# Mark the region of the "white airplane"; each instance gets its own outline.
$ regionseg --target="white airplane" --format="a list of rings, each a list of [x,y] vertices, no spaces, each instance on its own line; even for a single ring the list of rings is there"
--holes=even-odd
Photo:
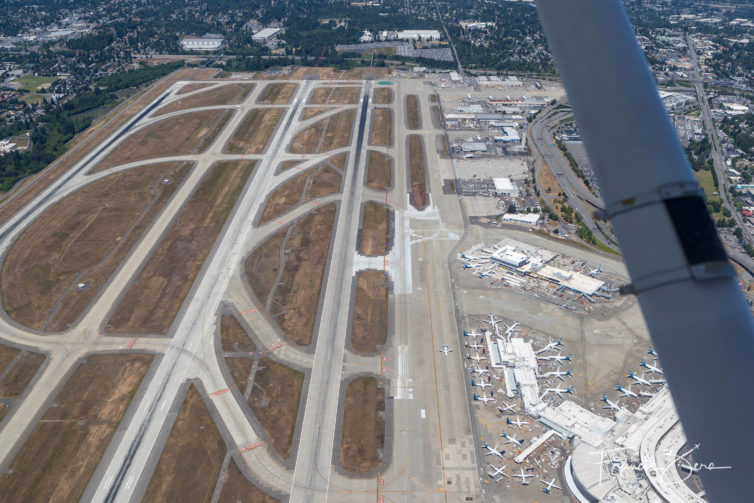
[[[494,268],[491,268],[487,270],[479,273],[478,272],[478,277],[481,279],[485,277],[492,277],[492,272]]]
[[[502,458],[505,453],[505,450],[499,451],[497,445],[493,448],[489,446],[485,441],[483,444],[483,448],[489,451],[484,454],[485,456],[492,455],[497,456]]]
[[[443,353],[446,357],[450,355],[448,354],[454,350],[447,345],[448,344],[443,344],[440,349],[437,350],[442,353]]]
[[[508,325],[504,323],[504,324],[506,328],[505,333],[506,336],[511,335],[515,332],[519,332],[522,330],[515,328],[521,323],[514,321],[512,325]]]
[[[663,370],[650,364],[646,363],[644,359],[643,358],[640,364],[640,365],[644,367],[650,372],[654,373],[663,374]]]
[[[572,355],[563,356],[560,352],[556,355],[540,356],[535,357],[539,360],[552,361],[559,361],[557,362],[566,361],[571,361],[571,359]]]
[[[471,383],[471,385],[480,387],[483,389],[486,387],[490,387],[493,385],[492,384],[484,382],[485,381],[474,381],[472,378]]]
[[[483,335],[482,333],[478,333],[473,330],[471,331],[465,331],[464,330],[463,335],[467,337],[471,337],[474,339],[479,336]]]
[[[484,345],[474,342],[473,344],[467,344],[466,346],[470,348],[479,349],[481,349],[485,347]]]
[[[524,439],[517,439],[515,435],[510,436],[503,432],[501,436],[502,436],[506,439],[505,443],[509,443],[514,444],[518,446],[520,446],[524,443]]]
[[[470,370],[471,373],[476,374],[481,374],[488,373],[490,372],[488,368],[483,369],[479,368],[471,367]]]
[[[490,464],[489,463],[487,475],[497,483],[501,478],[501,476],[508,477],[508,475],[504,471],[507,466],[496,467]]]
[[[503,407],[497,406],[497,410],[502,414],[503,414],[507,411],[508,411],[514,412],[515,405],[510,405],[505,402],[501,402],[503,403]]]
[[[536,353],[534,354],[538,354],[546,352],[556,348],[557,347],[562,345],[562,342],[559,338],[558,340],[553,342],[552,339],[549,339],[549,343],[542,348],[534,352]]]
[[[601,270],[601,266],[596,267],[598,268],[592,269],[590,267],[588,274],[591,277],[595,277],[602,272]]]
[[[555,482],[555,478],[554,478],[549,482],[542,479],[540,479],[543,484],[545,484],[545,487],[543,487],[543,491],[547,494],[551,494],[551,489],[554,488],[563,490],[553,482]]]
[[[608,409],[619,411],[620,409],[619,405],[618,407],[617,401],[615,402],[610,401],[606,396],[607,395],[603,395],[601,400],[607,404],[607,406],[603,408]]]
[[[566,389],[562,389],[559,385],[557,388],[549,388],[545,389],[545,395],[547,392],[551,392],[557,395],[558,397],[562,399],[563,397],[563,393],[573,394],[574,390],[572,386],[570,386]]]
[[[631,390],[631,385],[629,385],[627,389],[625,389],[619,384],[616,385],[616,390],[622,393],[621,397],[631,397],[638,398],[637,394]]]
[[[506,424],[511,425],[516,425],[520,431],[522,425],[525,425],[529,423],[525,421],[520,421],[518,415],[516,415],[516,420],[511,422],[510,418],[506,418]]]
[[[487,358],[476,353],[474,356],[469,356],[468,358],[472,360],[474,360],[478,362],[483,360],[487,360]]]
[[[475,261],[484,263],[488,263],[491,262],[489,258],[466,255],[465,253],[462,253],[461,256],[462,259],[470,261]]]
[[[636,375],[630,370],[627,376],[632,379],[637,383],[641,385],[650,386],[658,384],[664,384],[666,380],[660,379],[652,379],[648,380],[644,378],[644,374],[641,376]]]
[[[657,392],[653,393],[643,391],[639,391],[639,396],[651,398],[655,396],[656,396]]]
[[[495,331],[497,335],[498,332],[498,325],[502,320],[495,317],[495,316],[491,314],[487,316],[489,316],[489,320],[484,320],[484,322],[490,324],[493,328]]]
[[[534,477],[534,475],[532,475],[524,473],[523,467],[522,469],[521,467],[520,474],[514,474],[513,477],[518,477],[522,479],[521,485],[529,485],[529,484],[526,479],[530,477]]]
[[[470,94],[465,95],[467,96],[467,99],[471,100],[472,98]]]
[[[572,377],[572,370],[562,371],[557,370],[559,371],[556,371],[548,372],[539,376],[537,376],[541,378],[556,377],[562,381],[565,381],[564,377]]]
[[[473,394],[473,399],[476,401],[481,401],[485,403],[486,404],[489,402],[495,402],[495,399],[483,395],[480,397],[475,394]]]
[[[658,353],[652,348],[648,348],[648,350],[647,354],[652,355],[654,360],[657,360],[659,357]]]

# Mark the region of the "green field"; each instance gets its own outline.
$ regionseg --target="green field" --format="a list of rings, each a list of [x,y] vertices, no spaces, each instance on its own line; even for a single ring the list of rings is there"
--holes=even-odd
[[[42,102],[44,98],[42,94],[36,93],[29,93],[18,96],[19,101],[28,104],[37,104]]]
[[[707,201],[722,201],[719,195],[714,195],[717,191],[716,187],[715,187],[711,171],[702,170],[694,172],[698,182],[703,189],[706,196]],[[713,220],[723,217],[722,212],[712,213]]]
[[[51,84],[60,79],[59,77],[53,76],[27,76],[25,77],[19,77],[16,81],[21,84],[21,88],[29,92],[34,92],[38,91],[49,84]]]

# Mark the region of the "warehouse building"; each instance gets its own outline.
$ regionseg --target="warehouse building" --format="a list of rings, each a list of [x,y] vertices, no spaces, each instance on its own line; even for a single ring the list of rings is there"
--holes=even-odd
[[[202,37],[186,36],[180,39],[179,44],[183,50],[192,51],[217,51],[224,45],[225,41],[221,35],[206,34]]]

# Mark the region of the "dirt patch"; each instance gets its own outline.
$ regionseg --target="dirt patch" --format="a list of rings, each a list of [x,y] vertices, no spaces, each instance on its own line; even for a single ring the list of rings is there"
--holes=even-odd
[[[282,108],[267,108],[265,109],[253,109],[249,111],[231,138],[226,145],[225,151],[232,154],[259,154],[263,153],[284,111]]]
[[[346,110],[315,123],[297,134],[292,141],[289,150],[292,153],[313,153],[324,152],[348,146],[350,144],[352,127],[355,114],[354,110]]]
[[[340,192],[342,181],[342,168],[337,169],[341,159],[345,160],[347,154],[343,153],[332,158],[333,162],[327,160],[305,171],[301,174],[287,181],[270,194],[260,220],[259,225],[266,223],[311,200]]]
[[[238,320],[235,315],[229,314],[225,314],[221,316],[221,347],[224,352],[241,352],[252,353],[256,350],[256,346],[246,331]]]
[[[406,113],[407,125],[408,129],[415,130],[420,129],[421,123],[418,95],[407,95],[405,103],[406,109]]]
[[[355,68],[346,71],[340,78],[347,80],[375,80],[384,78],[388,75],[389,69],[386,67],[361,67]]]
[[[336,204],[328,204],[298,220],[280,231],[249,255],[245,262],[245,271],[252,290],[265,306],[268,313],[279,325],[288,338],[297,345],[308,346],[311,342],[319,303],[321,288],[330,246],[330,238],[334,225],[336,210]]]
[[[22,351],[14,350],[16,353],[13,359],[1,368],[0,372],[7,372],[0,382],[0,398],[17,398],[22,394],[41,366],[45,359],[45,355],[24,350]],[[4,349],[8,346],[2,346]]]
[[[71,149],[39,174],[22,182],[0,209],[0,222],[4,222],[12,215],[24,206],[56,179],[80,160],[93,149],[97,148],[110,134],[137,115],[169,87],[178,80],[189,80],[196,77],[200,70],[192,69],[181,69],[160,80],[130,101],[125,102],[98,120],[84,132],[73,139]]]
[[[266,86],[257,99],[257,104],[288,104],[298,87],[298,85],[293,83],[271,83]]]
[[[446,136],[443,134],[437,134],[436,137],[436,147],[438,155],[443,159],[450,159],[450,154],[449,150]]]
[[[192,385],[185,398],[145,493],[143,501],[186,501],[207,502],[211,501],[226,451],[226,446],[213,420],[194,385]]]
[[[240,502],[257,503],[275,503],[281,501],[271,496],[270,496],[247,479],[239,469],[234,459],[231,458],[225,477],[222,484],[222,488],[219,499],[219,503],[236,503]]]
[[[179,95],[184,94],[206,88],[213,85],[209,83],[191,83],[183,86],[176,94]]]
[[[303,162],[301,161],[292,161],[288,160],[290,161],[283,161],[279,166],[278,171],[281,172],[291,169],[297,166]]]
[[[392,158],[380,152],[370,150],[368,153],[367,178],[366,185],[373,190],[388,191],[392,186]]]
[[[393,93],[392,89],[383,87],[375,90],[374,97],[374,103],[377,105],[381,105],[392,104],[393,100]]]
[[[371,377],[361,377],[349,383],[346,389],[343,422],[343,428],[340,453],[342,466],[346,470],[357,473],[365,473],[377,467],[381,461],[378,451],[384,448],[385,422],[382,416],[385,409],[384,387],[378,386],[378,379]]]
[[[5,501],[79,501],[102,456],[152,361],[152,355],[136,354],[109,354],[105,355],[90,355],[79,366],[54,399],[55,406],[49,408],[34,429],[10,465],[10,469],[0,477],[0,493]]]
[[[2,374],[8,366],[13,360],[20,352],[20,350],[12,347],[0,344],[0,374]]]
[[[432,103],[436,103],[438,102],[438,98],[437,94],[431,94],[429,97],[429,101]]]
[[[164,156],[199,153],[206,149],[222,129],[231,116],[231,112],[226,110],[207,110],[188,113],[180,116],[162,120],[136,132],[127,138],[101,162],[92,169],[89,173],[95,173],[112,167],[131,162],[156,158]]]
[[[360,236],[360,254],[370,256],[381,256],[386,254],[390,233],[391,210],[386,206],[373,202],[368,202],[363,205],[362,222]]]
[[[360,89],[359,87],[320,87],[313,90],[308,103],[314,105],[331,104],[352,105],[358,103],[358,100]]]
[[[117,333],[133,333],[166,334],[207,256],[212,248],[248,178],[252,172],[256,161],[229,161],[215,163],[162,238],[149,260],[117,307],[110,320],[109,331]]]
[[[255,84],[249,83],[237,83],[224,85],[210,90],[192,95],[188,97],[176,100],[160,108],[154,115],[157,116],[188,109],[202,107],[227,105],[231,105],[241,103],[255,87]]]
[[[370,145],[373,145],[389,147],[393,145],[393,116],[392,109],[388,108],[374,108],[373,113],[372,128],[370,138]]]
[[[371,354],[376,352],[378,346],[383,346],[387,342],[388,328],[388,276],[382,271],[368,270],[359,272],[356,277],[356,288],[351,336],[351,345],[357,351]]]
[[[433,124],[433,127],[437,129],[443,129],[442,117],[439,105],[432,105],[430,108],[431,119]]]
[[[322,107],[306,107],[303,112],[301,120],[307,120],[316,116],[324,113],[328,111],[332,110],[332,108]]]
[[[409,173],[411,190],[410,191],[410,199],[411,205],[420,210],[426,207],[428,203],[427,191],[426,168],[423,137],[416,135],[409,135],[408,138]]]
[[[2,267],[2,286],[3,306],[10,317],[19,323],[33,328],[54,331],[64,330],[74,323],[100,292],[112,274],[162,210],[189,172],[189,166],[178,163],[165,163],[136,168],[113,175],[93,183],[52,206],[28,227],[10,249]]]
[[[556,196],[562,193],[562,188],[547,163],[541,161],[539,173],[539,180],[544,194]]]

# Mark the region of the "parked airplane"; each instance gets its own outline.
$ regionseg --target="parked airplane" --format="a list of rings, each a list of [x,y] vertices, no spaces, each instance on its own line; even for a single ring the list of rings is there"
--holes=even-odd
[[[653,348],[649,348],[647,354],[648,354],[654,357],[652,358],[655,360],[659,358],[659,356],[656,351]]]
[[[517,414],[516,416],[516,420],[511,422],[510,418],[506,418],[506,424],[511,425],[516,425],[520,430],[522,425],[524,425],[528,424],[528,422],[522,421],[519,420],[519,416]]]
[[[640,365],[644,367],[650,372],[661,374],[664,374],[663,370],[650,364],[646,363],[644,359],[643,358],[640,364]]]
[[[520,323],[516,321],[514,321],[512,325],[508,325],[504,323],[504,324],[506,328],[505,335],[507,336],[511,335],[515,332],[519,332],[522,330],[516,328]]]
[[[601,266],[596,267],[598,268],[592,269],[590,267],[588,274],[591,277],[595,277],[602,272],[601,270]]]
[[[481,344],[477,344],[475,341],[473,344],[468,344],[466,345],[467,347],[477,349],[481,349],[485,347],[485,346]]]
[[[472,378],[471,383],[471,385],[474,386],[478,386],[482,388],[483,389],[486,387],[490,387],[493,385],[492,384],[484,382],[485,381],[474,381]]]
[[[556,348],[557,347],[562,345],[562,341],[559,339],[553,343],[552,339],[549,339],[549,343],[542,348],[536,351],[535,350],[535,354],[538,354],[546,352]]]
[[[454,350],[447,345],[449,344],[443,344],[440,349],[437,350],[445,355],[443,356],[449,356],[449,353],[453,351]]]
[[[502,436],[506,439],[505,443],[509,443],[514,444],[520,446],[524,443],[524,439],[517,439],[515,435],[510,436],[503,432],[501,436]]]
[[[484,335],[481,333],[476,332],[473,330],[471,331],[465,331],[463,332],[464,336],[471,337],[475,339],[478,336]]]
[[[473,399],[476,401],[481,401],[485,403],[486,404],[489,402],[495,402],[495,399],[483,395],[480,397],[475,394],[473,394]]]
[[[640,391],[639,394],[640,396],[650,398],[656,396],[657,392],[653,393],[642,391]]]
[[[470,370],[471,373],[481,374],[488,373],[490,372],[488,368],[483,369],[479,368],[471,367]]]
[[[492,272],[493,268],[488,269],[488,270],[478,273],[478,276],[480,279],[486,277],[492,277]]]
[[[505,453],[505,450],[499,451],[497,445],[493,448],[489,446],[485,441],[483,444],[483,448],[489,451],[484,454],[485,456],[492,455],[497,456],[502,458]]]
[[[461,259],[470,261],[474,261],[482,263],[489,263],[490,259],[487,257],[483,257],[471,256],[467,255],[464,253],[461,254]]]
[[[503,407],[498,406],[497,409],[501,414],[503,414],[507,411],[515,412],[514,411],[515,405],[510,405],[505,402],[503,402]]]
[[[570,394],[574,392],[574,390],[572,386],[567,387],[569,388],[563,389],[559,386],[556,388],[549,388],[545,389],[545,394],[544,392],[543,397],[547,392],[551,392],[557,395],[558,395],[558,397],[562,399],[563,398],[562,393],[566,393]]]
[[[547,494],[551,494],[551,489],[554,488],[563,490],[553,482],[555,482],[555,478],[554,478],[549,482],[542,479],[540,479],[543,484],[545,484],[545,487],[543,487],[543,491]]]
[[[648,386],[665,383],[665,380],[661,379],[652,380],[652,379],[648,380],[644,378],[644,374],[641,376],[636,375],[630,370],[627,376],[632,379],[638,384]]]
[[[534,477],[534,475],[532,475],[524,473],[523,467],[522,469],[521,467],[520,474],[513,474],[513,477],[517,477],[521,478],[522,482],[520,483],[523,485],[529,485],[529,484],[526,479],[530,477]]]
[[[556,355],[540,356],[535,357],[539,360],[552,361],[571,361],[571,359],[572,355],[563,356],[560,352]]]
[[[617,403],[617,401],[615,402],[610,401],[606,396],[607,395],[603,395],[601,400],[607,404],[607,406],[603,408],[608,409],[612,409],[617,411],[621,409],[620,408]]]
[[[501,476],[506,477],[509,475],[504,472],[506,466],[496,467],[490,464],[489,463],[487,475],[496,482],[500,482],[498,481],[501,480]],[[491,468],[492,472],[489,472]]]
[[[490,324],[493,328],[495,331],[496,335],[500,336],[499,335],[498,329],[498,325],[502,320],[495,317],[495,316],[491,314],[487,316],[489,316],[489,320],[484,320],[484,322]]]
[[[474,360],[478,362],[483,360],[487,360],[487,358],[476,353],[474,356],[468,356],[469,359]]]
[[[616,390],[622,393],[621,397],[631,397],[638,398],[637,394],[631,390],[631,385],[629,385],[627,389],[625,389],[619,384],[616,385]]]
[[[572,370],[562,371],[557,370],[559,371],[553,371],[537,376],[541,378],[556,377],[562,381],[564,381],[564,377],[572,377]]]

